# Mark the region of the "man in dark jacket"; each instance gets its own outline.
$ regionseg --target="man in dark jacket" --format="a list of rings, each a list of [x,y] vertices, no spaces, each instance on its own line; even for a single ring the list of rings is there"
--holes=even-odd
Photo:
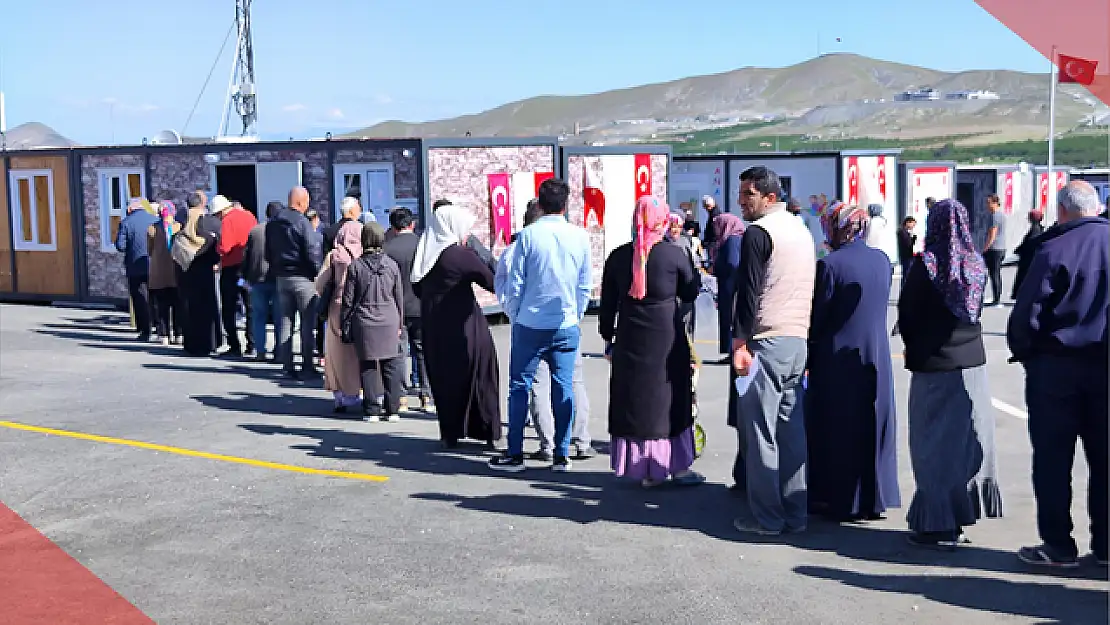
[[[275,337],[280,334],[280,326],[282,313],[277,296],[275,278],[270,274],[269,265],[265,256],[265,233],[266,223],[259,223],[249,231],[242,264],[242,276],[250,285],[250,297],[253,314],[249,330],[256,350],[256,361],[266,361],[266,338],[267,318],[271,316],[275,327]],[[285,208],[279,201],[271,201],[266,208],[266,220],[272,220]]]
[[[314,363],[315,300],[317,295],[314,281],[322,263],[321,240],[304,214],[309,209],[310,195],[304,187],[296,187],[290,192],[288,206],[265,225],[265,258],[269,265],[269,273],[274,277],[282,314],[276,348],[283,360],[283,370],[290,379],[299,377],[295,369],[292,342],[292,332],[295,318],[300,317],[301,373],[313,376],[319,375]]]
[[[1037,523],[1042,545],[1021,548],[1018,558],[1031,565],[1068,568],[1078,566],[1078,548],[1072,536],[1071,501],[1071,476],[1077,437],[1082,443],[1089,471],[1088,502],[1094,559],[1105,566],[1108,556],[1108,491],[1110,487],[1108,460],[1108,314],[1110,307],[1106,284],[1110,273],[1110,223],[1097,216],[1101,208],[1095,189],[1084,181],[1071,181],[1059,192],[1057,224],[1043,233],[1027,275],[1020,288],[1008,325],[1007,340],[1014,359],[1025,366],[1029,432],[1033,450],[1032,480],[1037,507]]]
[[[124,265],[139,341],[149,341],[151,332],[151,322],[148,287],[150,261],[147,243],[147,234],[148,228],[158,223],[158,218],[145,210],[140,202],[134,201],[128,207],[128,215],[120,224],[115,243],[117,250],[124,254]]]
[[[427,379],[422,339],[421,304],[413,290],[410,276],[419,238],[415,233],[415,220],[412,212],[405,208],[396,208],[390,214],[390,225],[396,234],[385,243],[384,249],[387,255],[397,264],[400,271],[404,295],[403,343],[407,342],[411,364],[410,385],[420,398],[423,411],[431,412],[435,409]]]

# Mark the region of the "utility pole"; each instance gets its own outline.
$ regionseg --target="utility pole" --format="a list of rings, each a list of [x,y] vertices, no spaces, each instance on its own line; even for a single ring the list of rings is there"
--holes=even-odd
[[[221,138],[228,138],[230,129],[230,118],[233,110],[241,121],[242,129],[238,136],[244,138],[255,138],[257,134],[257,106],[253,60],[253,48],[250,21],[251,0],[236,0],[236,12],[237,40],[231,75],[229,81],[224,110],[218,135]]]

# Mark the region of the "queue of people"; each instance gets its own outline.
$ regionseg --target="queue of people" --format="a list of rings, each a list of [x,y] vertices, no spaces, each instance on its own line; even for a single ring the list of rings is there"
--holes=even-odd
[[[149,288],[158,293],[159,335],[172,340],[183,333],[186,352],[208,356],[221,342],[214,270],[236,277],[220,280],[225,333],[235,336],[225,307],[248,299],[253,310],[246,348],[266,352],[265,317],[273,310],[277,360],[290,377],[313,375],[317,306],[324,317],[324,387],[333,393],[336,413],[358,410],[372,420],[398,420],[409,390],[415,391],[424,410],[437,413],[440,441],[451,450],[470,438],[494,450],[502,438],[501,381],[496,346],[474,288],[495,294],[511,324],[506,447],[488,461],[491,470],[520,472],[535,460],[569,472],[573,460],[593,458],[581,355],[582,321],[595,294],[588,234],[567,219],[568,184],[551,178],[541,184],[508,248],[497,258],[471,234],[477,216],[466,207],[438,200],[420,236],[409,211],[394,209],[389,234],[375,223],[360,224],[356,197],[343,200],[344,219],[329,231],[328,252],[307,217],[309,193],[299,186],[290,193],[288,207],[270,203],[265,226],[256,225],[219,195],[208,212],[203,193],[192,194],[183,224],[169,218],[174,206],[163,202],[150,217],[138,202],[119,234],[141,340],[149,335],[150,321],[138,312]],[[611,368],[607,415],[613,473],[650,489],[666,482],[693,487],[706,479],[692,468],[699,453],[692,309],[708,267],[718,281],[719,348],[731,366],[727,419],[739,438],[732,490],[747,497],[750,513],[733,521],[737,531],[769,536],[805,531],[814,513],[835,522],[872,522],[902,504],[897,470],[895,389],[887,313],[894,267],[871,230],[881,207],[856,207],[834,200],[820,204],[821,245],[797,204],[786,201],[776,172],[758,165],[740,175],[739,215],[712,207],[711,239],[704,253],[688,220],[651,195],[639,198],[633,212],[633,239],[608,255],[600,279],[599,330]],[[897,324],[909,373],[908,433],[915,488],[907,514],[911,545],[955,550],[979,520],[1004,515],[981,317],[984,308],[1000,301],[995,242],[1003,237],[996,219],[983,250],[974,242],[967,209],[954,199],[931,200],[921,252],[908,219],[897,234],[902,275]],[[1028,236],[1019,252],[1025,264],[1006,336],[1015,361],[1024,365],[1040,544],[1019,550],[1023,562],[1052,567],[1079,566],[1078,549],[1071,537],[1070,474],[1076,439],[1082,441],[1091,473],[1089,499],[1095,562],[1107,562],[1107,322],[1110,231],[1094,188],[1077,180],[1061,190],[1056,225]],[[540,435],[540,449],[526,455],[523,431],[530,420]],[[300,321],[301,368],[296,367],[291,336]],[[989,278],[994,301],[983,303]]]

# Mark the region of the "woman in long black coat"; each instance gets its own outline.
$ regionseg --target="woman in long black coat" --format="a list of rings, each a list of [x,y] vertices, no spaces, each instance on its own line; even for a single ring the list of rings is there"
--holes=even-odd
[[[180,271],[178,279],[182,308],[183,347],[186,353],[193,356],[209,356],[222,345],[221,323],[217,295],[215,269],[220,260],[217,245],[220,234],[220,223],[218,218],[209,214],[202,208],[193,208],[188,211],[186,224],[174,239],[171,254]]]
[[[441,439],[448,448],[455,448],[461,439],[468,438],[486,442],[490,446],[501,438],[500,379],[496,348],[486,320],[475,298],[473,285],[494,293],[494,274],[473,250],[464,246],[476,217],[462,207],[448,205],[435,210],[431,223],[418,244],[411,277],[415,294],[420,298],[425,361],[431,391],[437,407]]]
[[[900,506],[896,458],[896,421],[891,356],[886,321],[893,272],[886,253],[866,245],[867,211],[860,208],[842,205],[823,218],[828,240],[834,251],[818,261],[809,340],[808,380],[804,403],[808,448],[808,492],[811,510],[834,520],[877,519],[886,509]]]
[[[666,205],[646,196],[639,201],[634,216],[634,242],[615,248],[606,261],[602,280],[599,328],[612,364],[608,413],[612,467],[618,476],[641,480],[645,487],[654,486],[669,477],[679,484],[699,484],[705,479],[689,469],[694,460],[691,363],[690,348],[678,310],[678,302],[693,302],[700,290],[700,277],[686,253],[675,245],[657,245],[662,240],[668,212]]]

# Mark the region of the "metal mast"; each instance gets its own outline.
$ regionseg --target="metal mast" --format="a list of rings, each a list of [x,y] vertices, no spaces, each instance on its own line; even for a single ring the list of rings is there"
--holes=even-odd
[[[252,0],[236,0],[236,12],[237,40],[231,76],[229,81],[224,110],[219,133],[219,138],[230,138],[230,121],[232,110],[240,118],[242,129],[238,136],[244,138],[256,138],[257,107],[253,61],[253,50],[250,23],[250,11]]]

